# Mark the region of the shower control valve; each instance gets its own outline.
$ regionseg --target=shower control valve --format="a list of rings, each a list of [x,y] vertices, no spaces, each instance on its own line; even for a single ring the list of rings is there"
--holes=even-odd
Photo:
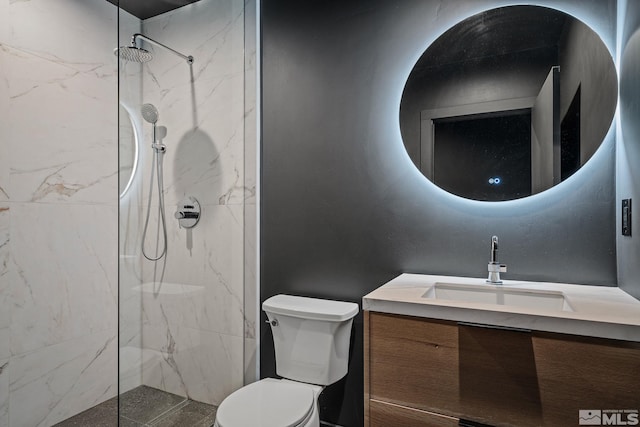
[[[198,223],[200,216],[201,210],[199,202],[192,196],[188,196],[181,201],[178,205],[174,216],[178,221],[180,228],[192,228]]]

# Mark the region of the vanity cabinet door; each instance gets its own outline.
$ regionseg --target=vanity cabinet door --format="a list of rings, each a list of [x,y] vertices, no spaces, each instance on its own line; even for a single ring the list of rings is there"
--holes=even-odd
[[[543,414],[544,426],[578,425],[579,410],[640,410],[640,343],[548,333],[534,332],[533,339],[541,403],[544,409]],[[625,425],[627,415],[623,413],[614,421],[619,425]]]
[[[376,400],[438,413],[456,414],[459,408],[458,347],[458,331],[457,324],[452,322],[429,321],[419,318],[370,312],[368,318],[368,362],[369,367],[368,384],[369,398]]]
[[[547,426],[552,427],[578,425],[580,410],[601,410],[603,414],[607,411],[621,410],[614,420],[618,426],[627,421],[625,411],[640,409],[640,343],[517,330],[371,312],[365,312],[365,425],[382,426],[396,414],[405,423],[386,425],[439,426],[458,418],[493,426]],[[444,414],[444,418],[428,419],[436,414]]]
[[[461,417],[488,425],[530,427],[542,425],[542,407],[539,394],[534,351],[531,332],[527,331],[462,324],[458,324],[460,411]]]
[[[368,361],[368,382],[364,385],[369,394],[366,398],[491,425],[515,425],[520,427],[537,426],[541,425],[541,409],[530,333],[510,330],[463,325],[453,322],[371,312],[368,316]]]

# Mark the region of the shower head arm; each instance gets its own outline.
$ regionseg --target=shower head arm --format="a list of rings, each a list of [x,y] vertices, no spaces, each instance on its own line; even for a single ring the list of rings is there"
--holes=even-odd
[[[188,64],[192,64],[194,60],[193,56],[189,55],[190,56],[184,55],[177,51],[140,33],[137,33],[132,36],[132,46],[136,46],[136,39],[141,39],[158,46],[163,48],[186,60]]]

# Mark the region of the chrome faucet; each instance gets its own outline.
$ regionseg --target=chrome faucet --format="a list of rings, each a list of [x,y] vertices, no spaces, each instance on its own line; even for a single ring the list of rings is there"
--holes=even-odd
[[[491,248],[490,261],[488,264],[488,279],[485,281],[488,283],[497,285],[503,283],[500,278],[500,272],[507,272],[507,265],[501,264],[497,261],[498,241],[498,236],[492,236],[491,241]]]

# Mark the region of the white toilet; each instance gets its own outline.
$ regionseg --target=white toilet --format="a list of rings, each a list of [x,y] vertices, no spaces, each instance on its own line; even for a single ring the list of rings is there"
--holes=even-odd
[[[337,382],[347,374],[351,329],[353,318],[358,312],[358,304],[286,295],[277,295],[265,300],[261,307],[267,315],[273,332],[277,374],[284,379],[267,378],[245,386],[228,396],[218,408],[214,427],[319,427],[318,397],[325,386]]]

